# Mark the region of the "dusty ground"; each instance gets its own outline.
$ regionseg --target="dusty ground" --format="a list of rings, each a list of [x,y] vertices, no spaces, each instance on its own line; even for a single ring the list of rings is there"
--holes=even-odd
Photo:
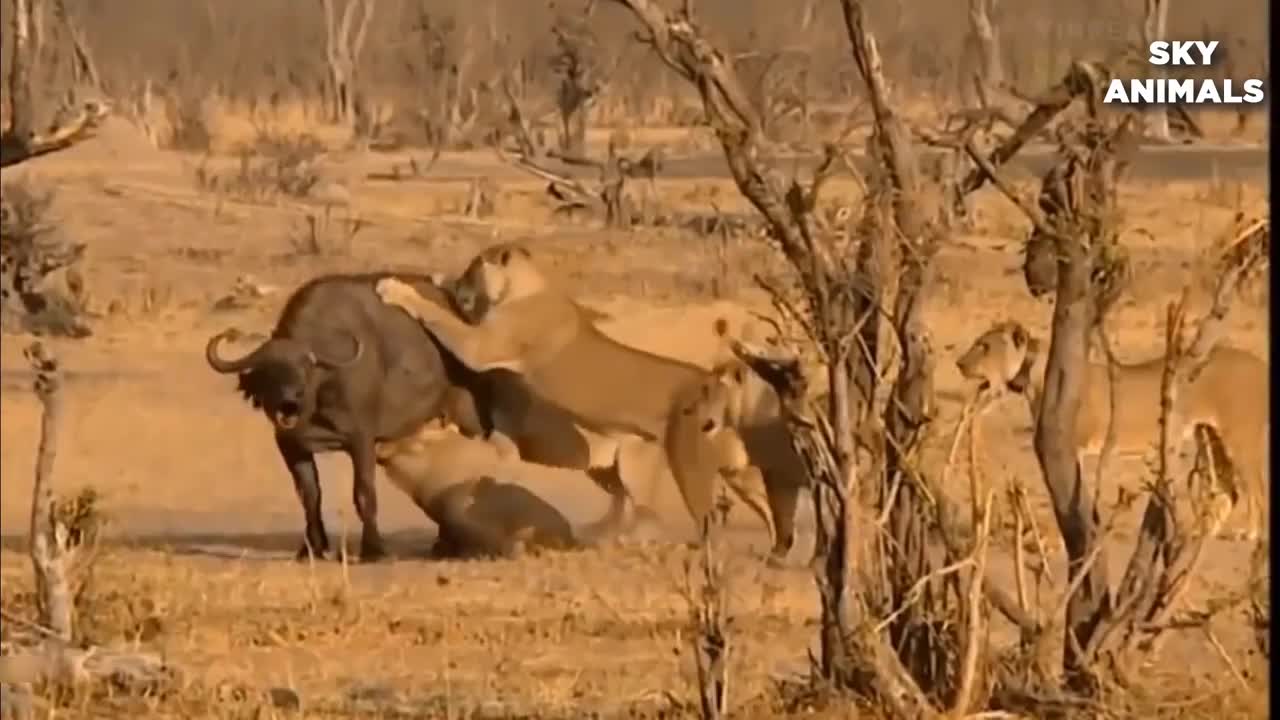
[[[403,267],[455,272],[475,251],[496,240],[528,237],[554,259],[566,283],[619,318],[612,332],[638,346],[704,363],[712,346],[709,319],[719,311],[766,308],[749,275],[779,265],[756,239],[719,243],[677,230],[605,232],[588,222],[553,218],[541,184],[497,169],[488,155],[446,157],[461,179],[441,182],[364,180],[398,160],[381,156],[330,156],[324,173],[349,191],[349,207],[332,210],[333,224],[355,215],[369,223],[350,244],[334,243],[324,254],[299,251],[293,241],[317,205],[245,203],[196,190],[196,158],[156,151],[117,127],[95,142],[34,163],[23,171],[57,187],[56,209],[65,231],[90,246],[88,284],[104,314],[90,340],[51,342],[71,374],[56,473],[64,490],[91,484],[103,494],[116,540],[100,562],[86,633],[97,642],[138,641],[162,650],[214,690],[160,703],[154,712],[188,717],[248,715],[267,687],[295,688],[312,717],[333,717],[371,707],[416,707],[423,718],[509,712],[529,717],[574,717],[670,707],[669,695],[692,700],[682,546],[626,547],[511,562],[442,563],[423,560],[432,529],[409,502],[387,484],[380,485],[383,527],[390,532],[399,560],[382,566],[299,566],[282,559],[296,548],[303,518],[264,421],[238,398],[231,380],[209,371],[200,353],[208,336],[228,326],[266,333],[287,291],[315,273]],[[1261,209],[1265,183],[1207,175],[1195,181],[1140,177],[1123,188],[1138,279],[1110,325],[1121,359],[1145,358],[1160,351],[1164,305],[1189,281],[1197,259],[1237,209]],[[929,315],[941,355],[936,376],[943,406],[939,435],[951,432],[964,390],[951,359],[993,321],[1016,316],[1045,336],[1050,312],[1024,293],[1015,250],[1027,224],[1003,198],[985,190],[977,195],[977,234],[960,237],[939,258],[940,289]],[[807,510],[792,569],[764,570],[756,559],[765,537],[751,516],[737,516],[732,580],[735,602],[734,694],[748,716],[769,716],[776,683],[803,670],[806,649],[815,638],[816,596],[803,563],[811,547]],[[40,411],[20,351],[28,339],[8,336],[3,344],[0,517],[7,548],[0,557],[5,612],[29,617],[29,568],[19,550],[27,519]],[[1207,699],[1182,709],[1206,717],[1262,717],[1268,685],[1265,666],[1241,611],[1221,615],[1213,627],[1246,680],[1245,691],[1201,634],[1174,639],[1152,671]],[[1034,463],[1025,408],[1007,401],[985,420],[988,472],[993,482],[1025,479],[1044,528],[1052,523]],[[1249,547],[1216,540],[1190,603],[1201,604],[1244,584]],[[665,204],[691,208],[743,206],[732,186],[723,179],[686,177],[658,183]],[[587,520],[604,504],[597,490],[547,470],[529,470],[520,477],[555,499],[575,521]],[[321,464],[330,532],[356,531],[346,460],[333,456]],[[1234,342],[1265,357],[1268,349],[1265,289],[1235,308]],[[461,218],[468,174],[491,173],[501,184],[496,220],[481,222]],[[669,483],[643,489],[664,514],[671,539],[685,540],[692,530]],[[246,309],[213,309],[244,274],[280,290]],[[1120,487],[1137,489],[1145,469],[1138,459],[1115,461],[1103,498],[1111,508]],[[1127,548],[1134,522],[1126,517],[1116,543]],[[1060,545],[1054,543],[1055,577],[1062,577]],[[1127,555],[1113,553],[1117,573]]]

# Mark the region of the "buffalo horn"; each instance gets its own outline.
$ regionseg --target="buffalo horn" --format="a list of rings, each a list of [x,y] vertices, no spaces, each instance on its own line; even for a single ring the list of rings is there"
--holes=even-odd
[[[251,368],[257,364],[260,355],[266,343],[238,359],[232,360],[225,359],[219,355],[218,349],[222,341],[228,339],[237,334],[234,330],[227,330],[212,337],[208,342],[206,348],[206,358],[209,365],[216,371],[220,373],[230,373],[239,372]]]

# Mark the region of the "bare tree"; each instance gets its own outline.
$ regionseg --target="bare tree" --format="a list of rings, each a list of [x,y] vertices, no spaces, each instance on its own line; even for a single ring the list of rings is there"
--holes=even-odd
[[[1033,661],[1026,665],[1033,690],[1019,701],[1004,697],[1005,707],[1036,708],[1048,697],[1065,700],[1057,677],[1065,671],[1066,689],[1076,707],[1091,707],[1107,690],[1134,686],[1137,666],[1158,651],[1160,638],[1177,622],[1183,627],[1205,627],[1213,612],[1178,614],[1178,604],[1197,568],[1206,526],[1176,516],[1172,483],[1178,482],[1169,418],[1178,387],[1200,368],[1224,330],[1225,319],[1240,280],[1263,262],[1269,250],[1269,221],[1248,222],[1222,253],[1213,304],[1189,346],[1182,341],[1185,311],[1182,302],[1170,308],[1167,330],[1166,370],[1162,385],[1160,456],[1137,543],[1121,583],[1113,588],[1108,577],[1107,534],[1092,490],[1079,465],[1072,440],[1093,328],[1121,291],[1128,276],[1127,258],[1117,241],[1120,229],[1116,190],[1136,144],[1133,114],[1106,117],[1097,112],[1097,101],[1112,74],[1104,64],[1076,62],[1061,86],[1086,99],[1090,120],[1064,135],[1058,161],[1042,178],[1039,205],[1025,202],[970,145],[969,152],[981,169],[1031,219],[1033,236],[1041,238],[1055,256],[1053,331],[1033,442],[1068,557],[1068,585],[1058,610],[1037,632]],[[1050,647],[1062,647],[1062,656],[1049,658]],[[1052,636],[1056,629],[1064,631],[1059,646]]]
[[[998,0],[968,0],[968,33],[965,39],[965,58],[961,63],[960,96],[967,106],[1011,127],[1020,125],[1022,110],[1007,89],[1000,36],[992,15],[998,6]]]
[[[11,109],[9,127],[0,130],[0,167],[6,167],[20,163],[35,157],[67,148],[90,136],[108,110],[105,104],[98,102],[87,103],[64,123],[57,123],[44,132],[36,132],[37,111],[31,86],[37,53],[32,27],[42,24],[35,19],[42,16],[43,0],[12,0],[12,38],[8,78]]]
[[[1132,605],[1143,605],[1147,618],[1166,613],[1172,587],[1186,588],[1184,575],[1164,575],[1158,597],[1113,592],[1107,582],[1102,526],[1070,445],[1090,330],[1124,285],[1128,265],[1117,243],[1116,188],[1134,141],[1131,116],[1106,124],[1096,110],[1112,64],[1078,62],[988,156],[978,151],[970,128],[953,137],[935,137],[916,128],[915,135],[935,144],[962,150],[976,167],[953,187],[962,197],[990,181],[1019,203],[1056,256],[1054,334],[1035,444],[1071,564],[1062,610],[1041,623],[985,578],[984,548],[990,523],[991,493],[975,479],[972,486],[973,541],[966,548],[954,532],[950,500],[914,459],[933,414],[932,349],[921,311],[930,289],[931,258],[948,233],[943,185],[918,166],[912,135],[892,104],[876,43],[857,0],[841,0],[849,43],[875,120],[867,151],[872,165],[861,210],[845,228],[828,226],[817,208],[820,189],[842,163],[844,152],[831,145],[810,181],[778,182],[760,160],[761,118],[725,56],[700,32],[690,4],[671,14],[651,0],[614,0],[631,10],[647,31],[645,39],[664,62],[696,87],[739,190],[765,218],[773,242],[793,268],[795,287],[757,277],[783,318],[800,327],[826,367],[829,390],[824,408],[811,404],[798,353],[733,344],[734,350],[778,391],[794,444],[814,484],[818,541],[814,565],[821,607],[819,674],[830,682],[877,697],[895,718],[960,716],[995,703],[984,643],[987,607],[995,608],[1021,628],[1040,662],[1017,665],[1047,669],[1050,680],[1066,673],[1086,709],[1097,695],[1099,659],[1151,627],[1134,620]],[[1060,160],[1043,178],[1039,205],[1023,201],[998,169],[1073,102],[1085,102],[1090,121],[1064,131]],[[1180,557],[1179,573],[1196,553],[1156,541],[1157,558]],[[1054,661],[1046,651],[1055,635],[1066,638],[1067,654]],[[877,391],[892,364],[898,367],[885,401]],[[1119,594],[1131,600],[1121,613],[1114,600]],[[999,704],[1009,704],[1007,677]]]
[[[118,686],[153,692],[161,683],[171,679],[171,669],[155,654],[110,650],[94,647],[83,649],[74,646],[74,604],[69,574],[75,563],[76,548],[72,547],[73,534],[59,516],[53,484],[53,473],[62,408],[62,374],[58,359],[38,340],[23,350],[36,375],[33,388],[43,407],[31,509],[30,552],[34,571],[39,618],[36,622],[19,621],[21,626],[36,631],[38,647],[21,650],[0,657],[0,686],[7,690],[14,686],[48,681],[70,683],[92,678],[113,680]],[[5,717],[10,717],[9,708],[5,708]],[[6,614],[6,622],[14,618]]]
[[[76,87],[86,86],[96,91],[101,92],[101,77],[83,29],[74,15],[68,10],[66,0],[55,0],[54,5],[55,15],[68,36],[71,46],[73,57],[72,67],[73,75],[72,83]]]
[[[0,208],[0,327],[9,332],[18,329],[79,337],[90,335],[79,298],[53,298],[44,286],[46,277],[66,268],[69,290],[83,289],[75,269],[85,246],[57,237],[47,217],[53,194],[37,191],[24,179],[9,180],[6,176]],[[46,133],[35,132],[37,109],[31,85],[36,56],[32,29],[39,24],[34,19],[42,16],[42,0],[12,0],[13,38],[8,78],[11,106],[11,122],[0,134],[0,166],[7,167],[69,147],[90,136],[107,111],[106,105],[94,102],[83,105],[78,115],[65,125],[54,124]]]
[[[556,49],[551,59],[551,66],[558,78],[556,93],[556,105],[560,120],[559,147],[562,152],[574,156],[584,156],[587,116],[591,106],[606,87],[609,73],[603,68],[601,48],[589,22],[595,3],[590,1],[585,3],[580,13],[558,16],[552,28]]]
[[[349,126],[354,126],[356,118],[356,107],[359,90],[358,75],[358,65],[374,10],[374,0],[347,0],[340,17],[335,7],[335,0],[320,0],[325,23],[325,55],[328,69],[327,90],[329,97],[329,111],[331,120]]]
[[[55,512],[55,497],[52,474],[62,407],[61,380],[57,359],[39,343],[34,343],[26,349],[26,355],[37,374],[34,388],[44,407],[41,426],[41,437],[37,459],[30,522],[30,552],[35,574],[41,625],[50,629],[55,638],[67,644],[72,640],[72,601],[66,572],[68,551],[65,545],[66,529],[60,528]]]
[[[760,113],[724,55],[704,38],[687,2],[682,12],[671,14],[649,0],[614,0],[629,8],[648,30],[645,39],[663,61],[698,90],[738,188],[766,220],[772,240],[793,268],[795,288],[756,278],[770,292],[780,313],[802,329],[825,365],[830,390],[825,408],[812,407],[797,353],[764,351],[737,343],[733,349],[779,392],[793,441],[813,482],[817,512],[818,551],[814,559],[821,606],[819,674],[842,686],[861,689],[882,699],[896,717],[934,717],[952,703],[959,714],[982,702],[981,629],[988,600],[1015,614],[1016,608],[974,570],[971,586],[983,590],[964,612],[969,621],[951,626],[936,617],[947,577],[975,568],[981,537],[970,552],[949,543],[940,548],[930,537],[931,490],[913,458],[933,413],[932,347],[921,313],[930,287],[931,259],[946,232],[940,185],[919,168],[911,135],[892,104],[876,42],[866,26],[861,2],[842,0],[846,30],[875,121],[869,148],[873,169],[860,213],[846,227],[830,226],[816,210],[824,183],[848,163],[844,151],[830,145],[810,181],[776,182],[760,159]],[[887,401],[879,391],[884,365],[894,349],[900,361]],[[948,663],[948,644],[966,647],[964,663]]]

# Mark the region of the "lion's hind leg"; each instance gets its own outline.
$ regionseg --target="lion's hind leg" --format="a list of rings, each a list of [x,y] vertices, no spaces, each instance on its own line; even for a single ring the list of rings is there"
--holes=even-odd
[[[1237,454],[1228,452],[1225,439],[1217,429],[1207,425],[1199,425],[1194,432],[1196,454],[1194,474],[1204,483],[1204,490],[1196,495],[1203,498],[1201,522],[1205,537],[1247,538],[1252,528],[1242,531],[1229,528],[1227,522],[1235,509],[1244,501],[1247,511],[1252,514],[1250,491],[1240,465],[1237,461]]]
[[[1225,515],[1243,503],[1245,512],[1243,527],[1229,534],[1252,543],[1263,538],[1268,529],[1267,516],[1269,487],[1265,476],[1269,441],[1266,431],[1254,426],[1219,429],[1215,432],[1207,429],[1197,432],[1197,442],[1202,434],[1206,436],[1215,468],[1229,467],[1217,472],[1219,487],[1214,489],[1229,497],[1231,502],[1220,524],[1225,524]]]

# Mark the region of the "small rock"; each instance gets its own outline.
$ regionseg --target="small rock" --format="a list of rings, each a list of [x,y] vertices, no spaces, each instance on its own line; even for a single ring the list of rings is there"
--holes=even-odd
[[[301,710],[301,700],[299,694],[291,688],[273,687],[268,690],[267,693],[271,703],[275,708],[285,710]]]

